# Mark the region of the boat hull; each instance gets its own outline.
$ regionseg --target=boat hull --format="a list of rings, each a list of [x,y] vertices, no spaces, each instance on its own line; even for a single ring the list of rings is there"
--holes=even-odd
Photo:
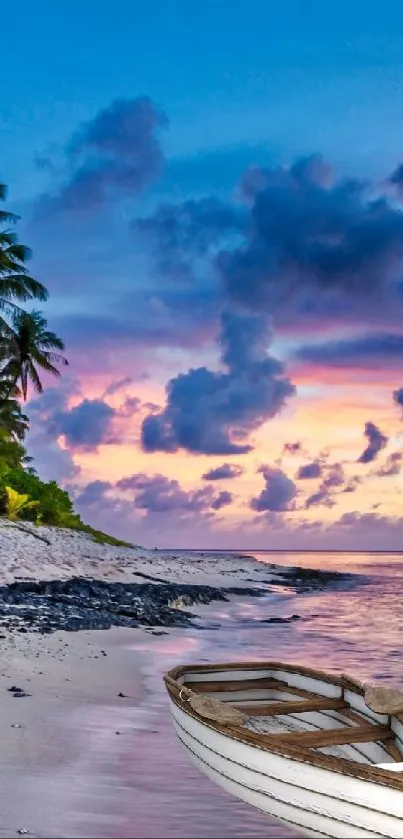
[[[213,781],[231,794],[286,825],[301,835],[309,837],[330,837],[344,839],[387,837],[403,839],[403,793],[362,780],[344,776],[320,767],[308,765],[292,758],[269,752],[232,738],[183,710],[170,699],[175,729],[180,742],[193,762]]]

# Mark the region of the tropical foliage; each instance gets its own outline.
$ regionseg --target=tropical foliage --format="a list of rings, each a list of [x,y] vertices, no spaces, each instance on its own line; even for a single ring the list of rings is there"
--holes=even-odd
[[[19,310],[13,313],[11,320],[11,330],[8,326],[0,332],[0,356],[4,364],[2,371],[3,381],[10,381],[10,387],[15,388],[18,384],[25,402],[27,398],[28,385],[31,384],[35,392],[39,394],[43,392],[43,385],[40,376],[40,371],[47,372],[54,376],[60,376],[60,372],[56,365],[68,365],[67,359],[59,352],[54,350],[64,350],[64,343],[56,334],[47,329],[47,322],[41,313],[36,311],[28,312]]]
[[[35,500],[31,500],[27,494],[20,494],[11,487],[7,486],[5,487],[6,501],[6,509],[9,520],[16,520],[22,513],[25,510],[31,509],[38,506],[39,502]]]
[[[44,302],[48,297],[48,292],[42,284],[30,276],[26,263],[32,256],[30,249],[18,242],[17,234],[11,229],[9,225],[16,225],[19,216],[1,209],[0,214],[0,305],[1,321],[4,328],[8,328],[10,314],[20,309],[18,303],[36,299]],[[0,183],[0,201],[4,201],[7,194],[7,187]]]
[[[44,316],[38,310],[26,311],[20,304],[35,300],[44,301],[49,297],[46,288],[29,274],[26,264],[31,255],[30,249],[19,243],[14,228],[19,218],[4,210],[0,210],[0,514],[11,519],[78,529],[91,533],[99,541],[108,541],[113,544],[125,544],[85,525],[74,511],[72,502],[67,492],[54,481],[43,482],[32,467],[24,445],[25,436],[29,427],[29,417],[22,411],[21,400],[26,401],[30,389],[39,395],[43,390],[43,374],[60,377],[60,368],[68,364],[64,354],[64,343],[55,333],[49,330]],[[0,184],[0,202],[6,198],[6,187]]]

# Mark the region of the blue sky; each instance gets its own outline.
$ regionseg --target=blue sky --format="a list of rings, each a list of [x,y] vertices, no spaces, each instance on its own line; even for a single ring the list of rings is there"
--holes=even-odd
[[[48,285],[52,297],[45,313],[66,340],[71,368],[60,389],[51,388],[43,402],[33,400],[31,444],[39,470],[70,485],[84,516],[95,524],[147,542],[158,528],[166,542],[265,547],[269,538],[279,545],[340,543],[361,545],[373,529],[393,545],[398,533],[399,458],[394,458],[402,423],[392,396],[400,387],[403,306],[400,281],[401,183],[389,180],[403,156],[403,4],[395,2],[265,0],[146,2],[23,2],[2,10],[2,25],[7,34],[1,51],[0,178],[9,185],[8,206],[22,214],[21,235],[34,249],[33,272]],[[237,468],[217,496],[202,477],[234,455]],[[240,183],[252,165],[263,180],[252,197],[241,196]],[[308,489],[297,476],[306,462],[321,465],[309,470],[321,479]],[[370,448],[369,462],[385,459],[377,474],[360,459],[366,440]],[[268,280],[278,266],[277,286],[291,291],[280,303]],[[318,235],[320,247],[333,243],[336,251],[322,255],[308,250]],[[328,186],[326,166],[311,155],[322,155],[333,169],[336,187]],[[372,216],[371,196],[382,193],[386,204]],[[311,286],[326,279],[333,284],[330,295]],[[215,390],[225,402],[224,408],[211,401]],[[289,442],[303,440],[290,459]],[[126,134],[121,132],[120,114],[129,120]],[[286,367],[277,368],[269,347]],[[77,212],[77,194],[87,207]],[[360,181],[368,180],[370,191],[365,194]],[[340,179],[354,177],[351,188]]]
[[[403,114],[395,105],[402,94],[403,54],[399,33],[403,25],[403,6],[398,2],[315,2],[240,0],[233,2],[155,2],[99,2],[95,5],[76,1],[59,5],[41,0],[34,4],[23,0],[18,7],[18,37],[6,39],[2,49],[2,162],[19,195],[29,194],[38,182],[32,166],[33,156],[63,143],[79,124],[115,97],[145,93],[166,110],[172,123],[166,144],[168,157],[184,158],[216,149],[257,144],[284,158],[316,149],[331,157],[336,165],[380,174],[400,153],[403,131]],[[2,12],[3,26],[13,32],[17,13],[10,6]],[[240,149],[240,167],[245,153]]]

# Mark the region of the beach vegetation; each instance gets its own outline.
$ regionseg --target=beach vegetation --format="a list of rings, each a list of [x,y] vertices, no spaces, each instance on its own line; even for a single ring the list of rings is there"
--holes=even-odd
[[[31,500],[28,495],[19,493],[11,487],[7,486],[5,488],[7,517],[12,521],[19,518],[24,510],[32,509],[38,506],[39,501]]]

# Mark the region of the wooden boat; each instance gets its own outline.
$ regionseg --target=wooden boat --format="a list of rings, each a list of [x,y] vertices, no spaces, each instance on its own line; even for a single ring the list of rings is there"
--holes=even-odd
[[[302,835],[312,837],[403,837],[403,693],[379,686],[361,683],[352,678],[278,662],[178,666],[164,677],[169,696],[177,736],[190,757],[210,778],[230,793],[289,826]]]

